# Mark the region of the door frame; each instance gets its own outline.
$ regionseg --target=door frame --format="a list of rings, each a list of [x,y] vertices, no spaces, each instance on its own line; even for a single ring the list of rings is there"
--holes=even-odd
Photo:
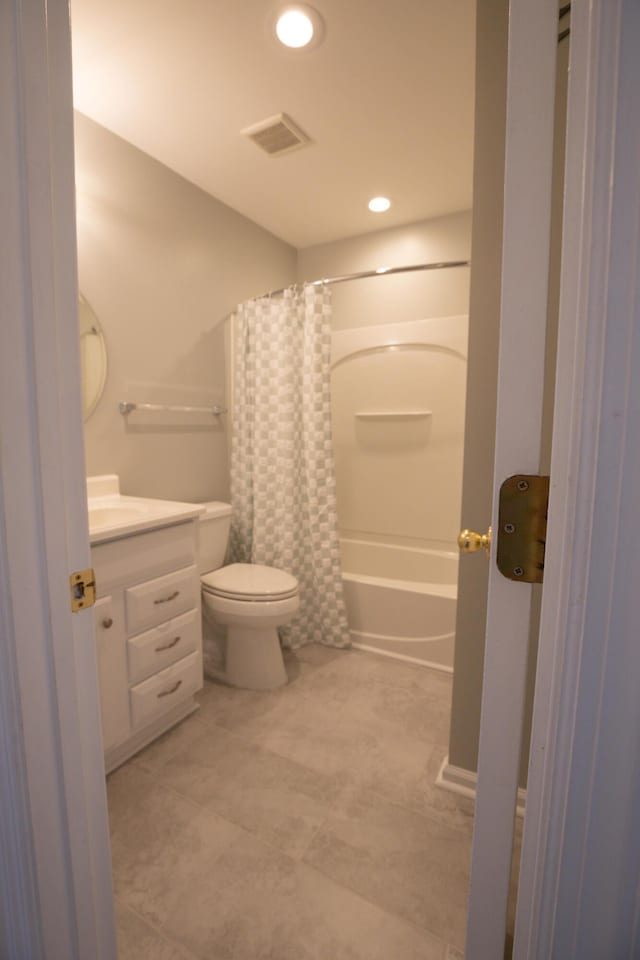
[[[574,1],[572,5],[559,328],[548,534],[514,949],[514,960],[525,958],[635,956],[640,946],[635,893],[640,873],[640,821],[637,815],[640,775],[636,761],[640,706],[637,690],[640,661],[635,605],[640,580],[638,491],[640,487],[640,401],[632,370],[640,368],[640,271],[638,247],[640,230],[640,113],[636,104],[640,83],[640,7],[631,0]]]
[[[69,614],[68,573],[89,564],[77,340],[72,111],[69,22],[66,0],[13,0],[0,6],[0,68],[5,96],[0,107],[3,155],[1,197],[8,247],[2,254],[3,303],[0,360],[0,601],[0,742],[11,765],[0,765],[0,904],[6,904],[0,927],[13,954],[46,957],[114,959],[116,955],[92,613]],[[640,440],[633,432],[635,410],[628,372],[638,311],[638,265],[633,229],[640,207],[638,173],[632,162],[638,143],[638,122],[629,93],[640,79],[631,37],[637,44],[639,13],[632,0],[573,0],[559,369],[548,553],[516,938],[516,957],[549,958],[556,942],[577,943],[590,915],[581,910],[580,896],[595,892],[595,880],[585,866],[598,863],[596,813],[603,801],[603,785],[593,771],[605,745],[637,719],[637,706],[611,666],[617,638],[631,633],[631,605],[609,603],[606,623],[588,620],[603,597],[633,598],[631,573],[638,573],[639,510],[620,519],[628,497],[622,477],[640,461]],[[613,694],[617,710],[598,714],[596,724],[579,725],[595,688],[601,705]],[[620,811],[636,786],[630,774],[618,779]],[[607,824],[617,850],[628,834],[627,821]],[[575,788],[579,761],[592,771],[586,795]],[[592,643],[597,629],[606,629],[610,644]],[[621,650],[634,666],[639,656],[630,643]],[[575,865],[581,865],[580,886],[569,882]]]
[[[0,326],[0,819],[0,955],[12,957],[116,960],[109,838],[92,609],[71,614],[69,574],[90,567],[79,361],[71,55],[68,4],[63,0],[10,0],[0,4],[0,204],[3,242],[0,263],[2,318]]]
[[[540,473],[542,444],[553,183],[554,129],[558,19],[557,0],[510,0],[507,57],[499,344],[491,525],[499,544],[501,537],[498,520],[501,483],[512,475]],[[498,570],[494,543],[489,568],[476,795],[466,931],[468,960],[482,960],[503,955],[507,922],[515,819],[529,656],[533,585],[508,579]]]

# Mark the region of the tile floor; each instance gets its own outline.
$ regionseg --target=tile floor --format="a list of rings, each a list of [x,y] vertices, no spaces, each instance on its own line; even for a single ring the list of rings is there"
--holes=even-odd
[[[120,960],[453,960],[462,960],[472,821],[471,802],[434,787],[434,778],[447,749],[451,678],[445,674],[364,653],[309,646],[287,657],[290,685],[276,692],[255,693],[207,683],[200,697],[201,709],[108,777],[108,787]]]

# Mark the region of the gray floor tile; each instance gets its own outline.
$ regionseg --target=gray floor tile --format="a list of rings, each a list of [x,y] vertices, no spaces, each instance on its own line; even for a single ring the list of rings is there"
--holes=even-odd
[[[204,688],[197,694],[197,699],[200,705],[199,716],[201,720],[223,725],[227,723],[232,724],[236,718],[260,716],[272,710],[280,701],[279,691],[251,691],[235,688],[219,683],[205,680]]]
[[[316,835],[303,859],[337,882],[359,893],[386,910],[440,936],[444,940],[460,946],[464,941],[467,891],[471,840],[464,834],[377,797],[365,790],[355,788],[344,796],[341,804]]]
[[[231,729],[245,721],[259,720],[275,707],[287,701],[292,694],[294,700],[308,679],[324,668],[349,655],[344,651],[316,644],[312,644],[295,651],[284,651],[283,655],[288,676],[287,686],[271,691],[253,691],[235,688],[206,679],[204,687],[198,696],[201,707],[200,715],[202,719],[211,721]]]
[[[422,697],[439,700],[450,707],[452,676],[449,674],[357,651],[345,652],[339,650],[339,655],[313,671],[303,669],[290,681],[300,692],[337,704],[347,704],[360,689],[367,690],[372,683],[420,693]],[[305,656],[300,651],[296,651],[297,656]],[[314,645],[301,650],[313,649]]]
[[[349,655],[349,651],[330,647],[315,643],[301,647],[296,650],[286,650],[284,653],[286,664],[298,662],[304,664],[313,669],[323,667],[332,662],[338,662]]]
[[[457,829],[472,833],[475,808],[475,804],[473,800],[436,785],[436,779],[446,755],[443,748],[433,748],[419,778],[413,783],[409,782],[404,796],[398,800],[410,808],[429,816]]]
[[[342,786],[336,778],[320,773],[251,743],[220,727],[211,727],[207,732],[171,758],[158,772],[159,781],[250,831],[295,857],[302,854],[341,792]]]
[[[433,786],[446,747],[451,680],[448,675],[360,652],[340,651],[315,645],[284,654],[290,683],[273,692],[251,692],[208,682],[198,698],[202,709],[108,778],[115,890],[118,896],[123,960],[149,955],[164,960],[385,960],[444,960],[449,951],[462,947],[472,804]]]
[[[206,865],[213,865],[226,849],[246,838],[246,832],[211,811],[205,810],[160,784],[149,775],[132,764],[115,772],[109,783],[109,803],[114,892],[116,896],[144,918],[160,926],[171,904],[181,891],[190,889],[192,878]]]
[[[326,647],[320,643],[310,643],[303,647],[299,647],[297,650],[287,650],[285,655],[295,657],[302,662],[310,665],[314,667],[326,667],[327,664],[339,661],[351,655],[351,651],[337,648],[338,647]]]
[[[456,948],[449,945],[446,955],[446,960],[464,960],[464,956],[462,951]]]
[[[118,960],[195,960],[194,955],[167,940],[164,935],[144,921],[136,914],[121,903],[116,901],[115,908],[118,945]],[[209,960],[216,960],[213,954]]]
[[[343,722],[342,711],[330,702],[310,699],[299,692],[296,700],[281,704],[259,723],[247,724],[239,731],[265,748],[321,773],[336,776],[346,776],[355,759],[357,745],[351,729]]]
[[[143,750],[132,758],[131,762],[147,772],[152,773],[165,763],[168,758],[183,749],[185,745],[204,733],[208,726],[199,718],[199,711],[186,718],[150,744]]]
[[[271,691],[252,691],[235,688],[213,682],[207,682],[198,697],[200,705],[199,718],[206,723],[212,723],[238,733],[250,739],[269,724],[274,711],[284,712],[290,704],[291,711],[295,709],[300,696],[293,684]]]
[[[307,866],[285,858],[259,873],[248,874],[245,864],[227,859],[224,875],[211,871],[180,900],[166,921],[167,929],[199,957],[221,956],[227,960],[390,960],[444,960],[445,944],[440,940],[389,914],[352,892],[341,887]]]
[[[420,687],[408,687],[375,681],[355,686],[352,680],[348,680],[351,690],[344,709],[344,718],[370,727],[376,731],[409,734],[412,738],[447,747],[449,738],[450,707],[447,701],[428,697]]]
[[[420,813],[433,807],[434,814],[445,821],[451,813],[460,828],[469,828],[471,818],[469,809],[450,794],[435,788],[434,783],[447,743],[448,710],[444,701],[426,696],[420,688],[386,684],[370,679],[357,683],[354,675],[339,678],[325,671],[333,667],[335,661],[318,669],[307,684],[295,686],[280,698],[262,694],[252,699],[243,697],[234,707],[229,705],[234,691],[213,689],[206,692],[209,701],[218,705],[207,714],[216,717],[217,723],[279,755],[322,774],[338,777],[345,781],[357,778],[390,799],[407,805]],[[344,664],[346,656],[357,657],[358,663],[368,661],[366,655],[342,654],[338,664]],[[387,662],[382,658],[371,657],[376,663],[376,677]]]
[[[453,677],[451,673],[437,670],[379,655],[357,650],[352,650],[332,666],[336,672],[341,672],[343,676],[352,678],[357,684],[362,683],[379,682],[411,689],[421,689],[428,697],[450,701]]]
[[[354,682],[350,680],[348,664],[354,655],[341,650],[340,656],[311,663],[304,657],[309,655],[304,653],[307,648],[302,648],[302,651],[296,651],[288,662],[289,684],[293,690],[334,710],[346,704],[354,689]]]
[[[356,702],[341,713],[338,726],[331,731],[333,746],[327,763],[347,781],[356,782],[390,800],[416,812],[430,815],[443,822],[467,831],[472,829],[473,803],[435,786],[435,780],[447,747],[428,742],[411,728],[411,723],[401,724],[382,716],[364,715]],[[305,744],[284,740],[285,730],[281,729],[264,741],[274,749],[280,751],[287,750],[290,755],[296,754],[300,762],[305,762]],[[312,762],[319,762],[323,751],[317,751],[312,758]],[[430,701],[425,701],[424,708],[428,721]]]

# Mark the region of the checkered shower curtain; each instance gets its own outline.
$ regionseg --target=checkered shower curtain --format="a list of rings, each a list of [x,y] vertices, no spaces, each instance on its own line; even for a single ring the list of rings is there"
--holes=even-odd
[[[301,606],[297,618],[280,632],[284,646],[296,647],[313,641],[340,648],[350,644],[342,587],[337,520],[330,402],[331,312],[330,291],[324,286],[307,285],[287,290],[281,298],[262,298],[238,306],[234,319],[234,371],[231,472],[233,514],[230,544],[230,561],[269,564],[292,573],[299,581]]]

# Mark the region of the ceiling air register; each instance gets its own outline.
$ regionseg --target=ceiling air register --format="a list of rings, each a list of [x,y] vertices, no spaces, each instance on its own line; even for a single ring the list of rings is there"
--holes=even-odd
[[[311,140],[294,122],[288,115],[281,113],[241,130],[241,134],[251,140],[268,154],[272,156],[281,155],[300,148],[309,144]]]

